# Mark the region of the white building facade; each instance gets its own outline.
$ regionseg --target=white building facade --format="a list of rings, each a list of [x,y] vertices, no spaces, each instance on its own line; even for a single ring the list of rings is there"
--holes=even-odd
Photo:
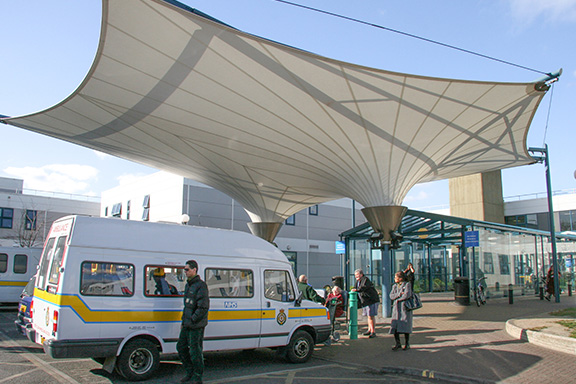
[[[6,178],[0,177],[0,246],[41,247],[53,221],[64,216],[74,214],[93,216],[99,216],[100,206],[99,198],[78,195],[58,194],[40,191],[27,190],[23,188],[24,181],[20,179]]]

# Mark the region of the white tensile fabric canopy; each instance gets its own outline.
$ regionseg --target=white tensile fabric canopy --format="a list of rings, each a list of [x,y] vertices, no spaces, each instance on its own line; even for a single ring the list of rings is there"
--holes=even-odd
[[[545,92],[536,90],[535,83],[501,83],[432,78],[385,71],[333,60],[241,32],[205,17],[174,1],[152,0],[103,0],[103,19],[100,45],[93,66],[83,82],[73,94],[54,107],[32,115],[2,119],[7,123],[197,180],[224,192],[242,204],[254,222],[281,223],[286,218],[308,206],[343,197],[353,198],[365,207],[400,205],[410,189],[417,183],[512,167],[533,162],[526,149],[526,135],[533,116]]]

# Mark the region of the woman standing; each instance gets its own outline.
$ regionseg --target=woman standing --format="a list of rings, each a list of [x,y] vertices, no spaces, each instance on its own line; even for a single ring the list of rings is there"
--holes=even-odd
[[[392,288],[389,296],[392,301],[392,313],[391,324],[389,333],[394,335],[395,341],[395,345],[391,350],[396,351],[402,347],[400,339],[400,334],[403,333],[405,337],[405,343],[404,350],[410,349],[409,336],[412,332],[413,316],[412,311],[408,311],[403,302],[412,296],[412,289],[410,284],[406,280],[404,273],[400,271],[395,274],[395,283]]]
[[[351,290],[358,292],[359,307],[362,307],[363,313],[368,319],[368,330],[363,334],[371,338],[376,337],[375,331],[376,317],[378,309],[378,305],[380,300],[379,295],[372,283],[363,273],[362,269],[356,269],[355,274],[356,282],[355,287]]]

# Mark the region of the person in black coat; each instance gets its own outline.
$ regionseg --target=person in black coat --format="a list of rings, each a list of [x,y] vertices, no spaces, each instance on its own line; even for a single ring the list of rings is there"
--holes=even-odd
[[[355,274],[356,282],[355,287],[351,290],[358,292],[358,296],[359,306],[363,308],[363,315],[368,317],[368,330],[363,334],[372,338],[376,337],[375,330],[375,319],[378,309],[378,305],[380,301],[378,293],[370,280],[366,277],[361,269],[356,269]]]
[[[210,303],[208,289],[206,283],[202,281],[198,273],[198,263],[194,260],[188,260],[184,269],[187,280],[184,295],[184,305],[181,330],[177,346],[178,354],[186,372],[186,376],[180,382],[202,383],[202,378],[204,370],[203,347],[204,330],[208,322],[208,315]]]
[[[405,338],[405,343],[404,350],[410,349],[409,337],[412,332],[413,326],[413,312],[406,309],[404,302],[412,296],[413,291],[410,283],[407,281],[403,272],[400,271],[395,274],[395,284],[393,285],[389,296],[392,301],[392,313],[389,333],[394,335],[395,341],[395,345],[391,350],[396,351],[401,348],[400,334],[404,334]]]

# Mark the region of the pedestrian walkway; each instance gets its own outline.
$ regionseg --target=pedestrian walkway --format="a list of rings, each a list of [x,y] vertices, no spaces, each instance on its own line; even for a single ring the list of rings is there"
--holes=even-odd
[[[530,343],[522,339],[522,335],[526,335],[523,325],[546,332],[539,323],[537,319],[552,319],[550,312],[576,306],[576,296],[561,296],[561,303],[544,301],[533,295],[515,296],[512,304],[505,298],[490,299],[486,305],[479,307],[475,305],[462,306],[455,303],[453,293],[434,293],[420,295],[425,305],[414,313],[414,332],[411,337],[411,350],[392,351],[393,337],[388,334],[389,319],[377,318],[377,338],[369,339],[361,334],[366,328],[366,321],[360,315],[358,340],[351,340],[343,329],[341,340],[331,346],[318,348],[314,356],[325,360],[362,366],[378,372],[402,373],[458,382],[546,383],[564,383],[575,382],[576,355]],[[531,319],[535,322],[515,323],[520,329],[519,335],[511,335],[506,330],[506,324],[510,319],[523,320]]]

